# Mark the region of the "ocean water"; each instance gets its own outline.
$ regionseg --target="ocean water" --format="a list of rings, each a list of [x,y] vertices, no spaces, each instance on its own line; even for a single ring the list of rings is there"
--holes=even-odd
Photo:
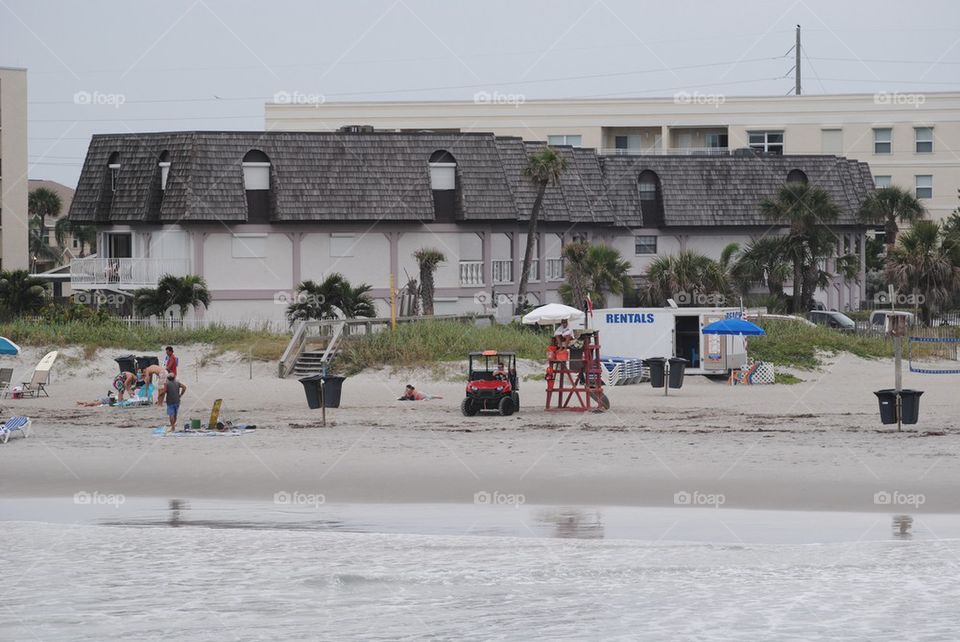
[[[960,634],[960,518],[946,515],[917,515],[893,523],[893,514],[799,513],[692,508],[585,508],[428,505],[278,507],[158,500],[125,501],[122,506],[81,506],[48,500],[0,502],[4,543],[0,550],[0,639],[5,640],[457,640],[557,640],[580,639],[667,640],[956,640]]]

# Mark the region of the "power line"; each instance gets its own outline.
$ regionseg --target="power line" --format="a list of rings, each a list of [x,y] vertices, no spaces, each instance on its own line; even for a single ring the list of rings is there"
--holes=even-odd
[[[334,97],[412,93],[458,89],[488,89],[497,87],[592,79],[620,77],[645,74],[708,68],[728,65],[779,60],[783,56],[773,56],[730,61],[681,66],[595,74],[588,74],[528,80],[481,83],[429,87],[328,93],[323,98]],[[165,98],[124,100],[123,105],[134,104],[146,104],[180,102],[229,102],[259,100],[272,100],[274,96],[215,97],[205,98]],[[28,104],[77,104],[72,99],[63,101],[35,101]],[[51,122],[44,120],[38,120],[35,122]]]

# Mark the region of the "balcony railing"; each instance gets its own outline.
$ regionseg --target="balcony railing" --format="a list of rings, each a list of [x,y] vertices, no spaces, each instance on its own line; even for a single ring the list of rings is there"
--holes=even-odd
[[[130,289],[156,286],[160,278],[165,275],[184,276],[190,272],[190,259],[120,258],[89,257],[89,258],[74,259],[70,264],[70,285],[76,287],[109,287]]]
[[[492,268],[493,282],[497,284],[513,283],[513,264],[512,260],[494,260],[492,263]]]
[[[483,261],[459,261],[459,268],[460,282],[461,286],[480,286],[484,284],[483,275]]]
[[[680,147],[678,148],[604,148],[600,150],[601,155],[613,156],[668,155],[718,156],[728,155],[731,149],[727,147]]]
[[[547,281],[562,281],[564,278],[564,272],[563,259],[546,259],[546,275]]]

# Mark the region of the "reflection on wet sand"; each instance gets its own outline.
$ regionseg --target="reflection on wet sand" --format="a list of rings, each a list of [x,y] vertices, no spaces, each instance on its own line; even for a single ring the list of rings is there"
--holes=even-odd
[[[587,511],[571,508],[562,508],[541,511],[535,516],[538,522],[547,526],[552,526],[554,530],[553,537],[560,538],[593,539],[604,539],[604,530],[600,513],[596,511]]]

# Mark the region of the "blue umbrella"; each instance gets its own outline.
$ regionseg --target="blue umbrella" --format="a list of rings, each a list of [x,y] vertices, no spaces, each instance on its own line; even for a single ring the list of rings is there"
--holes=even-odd
[[[14,343],[8,339],[4,337],[0,337],[0,355],[18,355],[20,352],[20,348]]]
[[[760,327],[751,322],[737,318],[729,318],[710,323],[701,330],[703,334],[747,336],[758,336],[765,335],[765,331]]]

